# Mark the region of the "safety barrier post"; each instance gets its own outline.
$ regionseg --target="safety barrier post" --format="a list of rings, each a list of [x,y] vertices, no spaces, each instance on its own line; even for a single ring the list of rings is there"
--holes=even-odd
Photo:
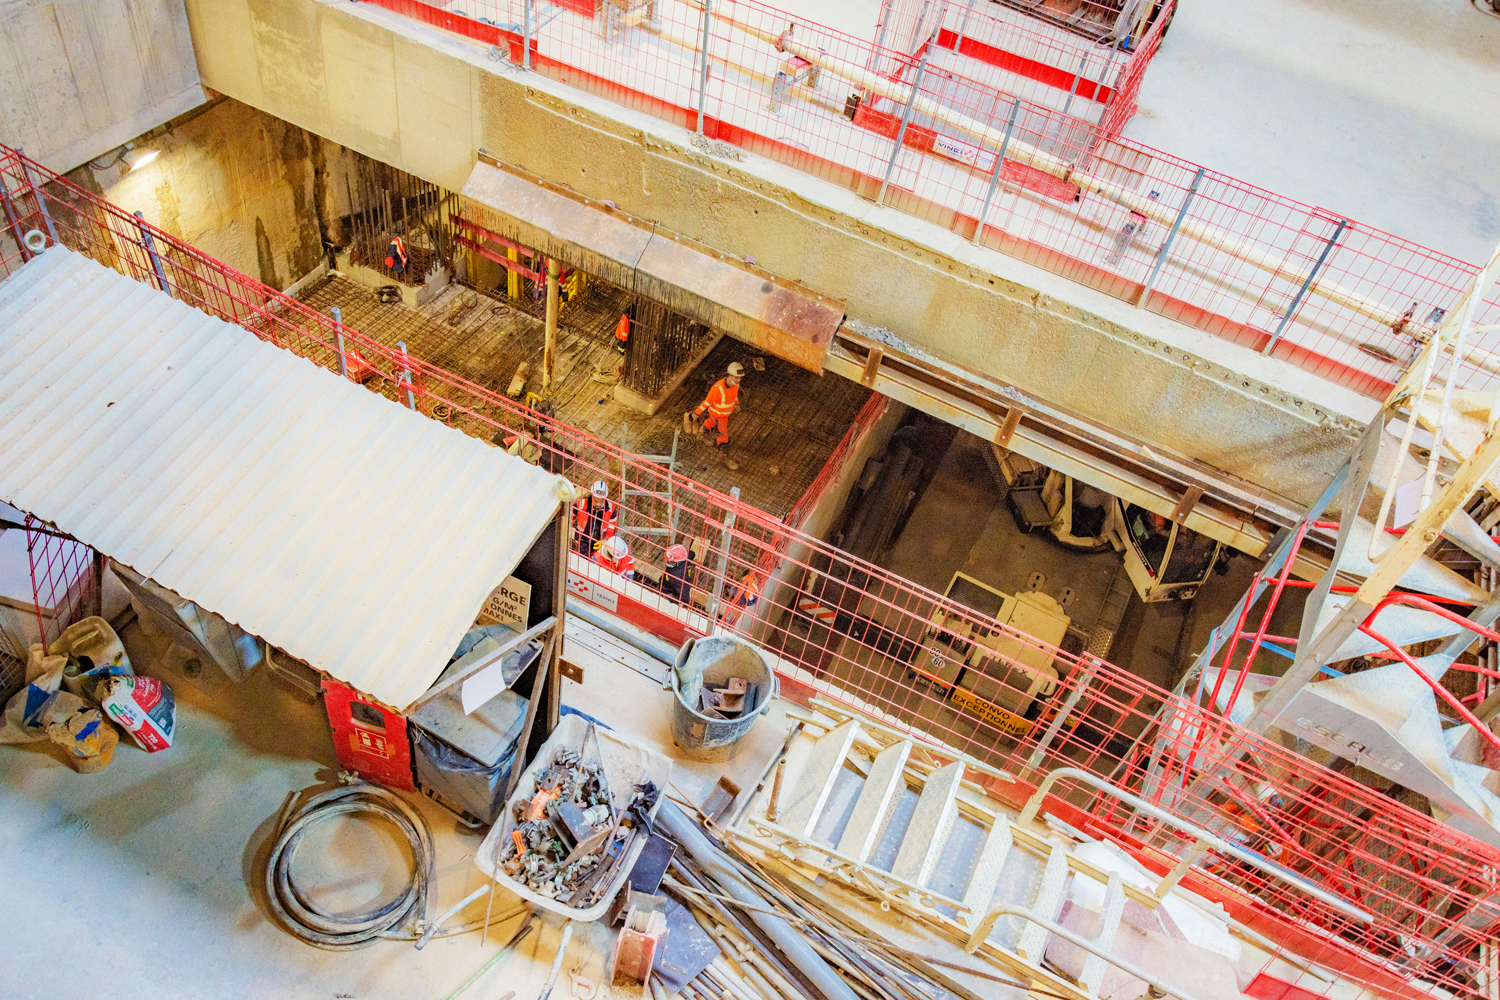
[[[46,203],[44,192],[23,150],[17,149],[24,177],[36,200],[38,208],[44,220],[49,236],[54,243],[61,242],[53,220]]]
[[[531,49],[532,0],[522,0],[523,4],[523,52],[522,65],[524,70],[530,70],[531,66],[530,47]]]
[[[955,43],[953,51],[957,54],[961,54],[961,47],[962,43],[969,19],[973,11],[976,0],[968,0],[963,17],[957,30]]]
[[[1333,250],[1340,240],[1348,225],[1348,219],[1340,219],[1333,235],[1324,246],[1319,257],[1280,321],[1276,330],[1271,339],[1261,351],[1262,355],[1269,355],[1290,322],[1307,292],[1324,266]]]
[[[709,54],[712,0],[703,0],[701,59],[696,130],[698,135],[702,136],[705,111],[706,93],[709,71]]]
[[[334,306],[329,310],[335,324],[335,338],[338,360],[339,372],[342,377],[348,378],[348,371],[345,342],[340,307]]]
[[[155,249],[153,240],[149,232],[142,226],[140,230],[143,246],[151,263],[160,290],[171,295],[171,290],[167,284],[159,257]],[[142,211],[137,211],[132,214],[139,220],[144,223],[144,217]]]
[[[397,342],[396,346],[399,350],[403,359],[403,366],[399,375],[399,380],[407,386],[406,395],[408,409],[417,410],[413,391],[409,388],[412,383],[411,369],[406,367],[407,347],[405,342]]]
[[[877,205],[881,205],[903,145],[904,139],[914,108],[914,103],[924,75],[927,55],[924,50],[913,82],[909,99],[903,114],[895,144],[876,202]]]
[[[6,218],[7,224],[12,231],[16,242],[20,250],[23,261],[29,261],[34,255],[25,242],[21,231],[20,218],[11,196],[8,185],[4,181],[3,173],[0,173],[0,204],[3,208]]]
[[[1192,183],[1182,202],[1173,224],[1155,259],[1152,269],[1147,278],[1136,302],[1137,307],[1143,306],[1161,270],[1191,203],[1197,192],[1206,171],[1200,166]]]
[[[728,569],[729,549],[736,517],[736,509],[740,496],[740,489],[735,487],[731,489],[731,496],[735,504],[727,511],[721,534],[721,553],[719,557],[713,590],[710,598],[706,605],[707,616],[711,622],[717,620],[717,613],[722,595],[725,579]]]
[[[1020,98],[1014,99],[1005,134],[997,156],[985,199],[979,216],[971,243],[977,244],[982,234],[992,202],[997,189],[1001,171],[1012,135],[1019,109]]]

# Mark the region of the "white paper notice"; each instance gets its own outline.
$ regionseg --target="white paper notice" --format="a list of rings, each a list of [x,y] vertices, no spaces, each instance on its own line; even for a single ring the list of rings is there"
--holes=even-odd
[[[463,712],[468,715],[506,689],[503,658],[465,680],[462,685],[461,699]]]

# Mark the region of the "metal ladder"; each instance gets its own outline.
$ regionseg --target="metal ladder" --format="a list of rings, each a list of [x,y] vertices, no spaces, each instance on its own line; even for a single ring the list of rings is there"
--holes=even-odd
[[[872,888],[893,903],[947,920],[969,952],[1000,950],[1039,970],[1052,932],[1020,916],[991,913],[995,906],[1024,907],[1041,920],[1058,921],[1073,873],[1067,843],[1048,842],[1016,827],[1003,811],[977,818],[972,806],[961,809],[960,790],[967,777],[993,770],[965,758],[942,764],[930,754],[927,746],[862,717],[847,717],[816,737],[802,768],[778,802],[770,802],[766,814],[746,816],[748,828],[771,836],[785,853],[869,892]],[[1107,953],[1116,940],[1126,899],[1125,887],[1117,874],[1108,877],[1102,919],[1092,944]],[[1097,996],[1108,963],[1090,953],[1079,980],[1090,996]]]
[[[666,467],[666,489],[662,491],[643,490],[631,488],[625,477],[625,467],[621,469],[621,515],[620,531],[638,536],[665,536],[669,545],[677,532],[678,508],[673,502],[674,496],[672,474],[675,470],[681,431],[681,426],[674,428],[672,447],[670,454],[643,454],[635,456],[643,461]],[[625,524],[624,514],[636,512],[624,500],[632,497],[642,497],[664,502],[668,513],[668,525],[663,527],[649,525],[629,527]],[[628,423],[622,422],[621,437],[621,449],[624,454],[631,454],[627,445]]]
[[[1087,652],[1102,659],[1107,659],[1115,634],[1124,618],[1134,587],[1122,560],[1114,575],[1101,607],[1100,613],[1089,633],[1086,646]]]

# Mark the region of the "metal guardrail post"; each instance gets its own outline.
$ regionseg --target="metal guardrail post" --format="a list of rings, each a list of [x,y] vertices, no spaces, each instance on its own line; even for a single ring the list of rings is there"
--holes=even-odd
[[[1000,175],[1018,114],[1020,99],[1015,98],[1002,144],[998,153],[986,195],[971,243],[977,245],[986,223],[988,213],[998,186]]]
[[[171,295],[171,291],[166,281],[160,259],[155,249],[153,239],[148,231],[143,226],[140,230],[143,246],[151,263],[160,290]],[[137,211],[132,214],[143,223],[144,217],[142,211]]]
[[[329,311],[336,325],[335,335],[339,372],[342,377],[348,378],[348,371],[345,342],[343,331],[340,307],[334,306]]]
[[[1086,52],[1081,58],[1078,68],[1075,72],[1075,76],[1070,91],[1069,95],[1061,114],[1065,117],[1069,115],[1072,104],[1075,98],[1085,69],[1089,60],[1089,56]]]
[[[523,0],[523,52],[522,65],[524,70],[530,70],[531,66],[531,51],[532,0]]]
[[[957,30],[955,43],[953,51],[957,54],[961,54],[961,47],[969,19],[973,11],[976,0],[968,0],[964,15]]]
[[[2,173],[0,173],[0,204],[3,208],[6,219],[7,225],[11,230],[21,253],[23,261],[29,261],[34,255],[23,239],[20,223],[20,217]]]
[[[731,507],[726,514],[721,535],[722,551],[718,561],[716,577],[713,590],[705,609],[710,622],[717,621],[717,614],[722,595],[727,570],[731,535],[736,519],[735,507]],[[735,487],[730,490],[733,501],[737,504],[740,497],[740,489]]]
[[[405,364],[403,359],[403,367],[399,377],[401,382],[407,386],[406,392],[407,406],[414,411],[417,409],[414,394],[410,387],[412,383],[411,370]],[[407,354],[407,348],[405,342],[397,342],[396,346],[405,360]]]
[[[1136,303],[1138,307],[1143,306],[1162,268],[1187,212],[1198,190],[1205,173],[1205,168],[1199,167],[1192,183],[1182,202],[1173,224],[1157,255],[1152,268],[1143,286]]]
[[[1341,219],[1332,237],[1328,240],[1316,262],[1280,321],[1271,339],[1261,351],[1262,355],[1269,355],[1274,346],[1278,343],[1309,289],[1325,265],[1332,251],[1341,239],[1349,224],[1347,219]]]
[[[58,233],[49,210],[46,204],[44,192],[22,150],[17,149],[18,157],[25,178],[36,200],[38,208],[44,220],[49,235],[54,243],[61,243]]]
[[[712,0],[703,0],[702,37],[700,56],[701,60],[696,130],[698,135],[702,136],[705,112],[706,96],[706,88],[709,72],[709,49],[710,41]]]
[[[888,164],[880,190],[876,200],[876,205],[881,205],[903,145],[905,136],[914,108],[915,99],[924,75],[927,56],[925,51],[919,63],[918,69],[912,85],[910,96],[903,114],[891,158]]]
[[[1078,685],[1069,693],[1040,740],[1020,776],[1024,780],[1030,781],[1033,773],[1040,768],[1045,759],[1048,750],[1085,692],[1093,681],[1101,661],[1091,654],[1085,653],[1082,658],[1087,665],[1081,675]]]

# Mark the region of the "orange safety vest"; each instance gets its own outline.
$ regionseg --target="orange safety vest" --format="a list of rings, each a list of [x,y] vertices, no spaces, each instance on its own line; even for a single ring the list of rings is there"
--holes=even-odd
[[[627,314],[622,314],[616,328],[616,334],[617,340],[623,343],[628,341],[629,329],[629,318]]]
[[[749,608],[757,603],[760,595],[760,587],[757,581],[752,576],[750,579],[742,581],[733,599],[732,603],[744,608]]]
[[[635,561],[634,556],[628,553],[617,560],[602,550],[596,557],[597,563],[606,569],[622,576],[633,573],[635,568]]]
[[[720,378],[710,389],[703,405],[715,416],[722,417],[727,417],[736,409],[738,402],[738,386],[729,386],[725,379]]]

